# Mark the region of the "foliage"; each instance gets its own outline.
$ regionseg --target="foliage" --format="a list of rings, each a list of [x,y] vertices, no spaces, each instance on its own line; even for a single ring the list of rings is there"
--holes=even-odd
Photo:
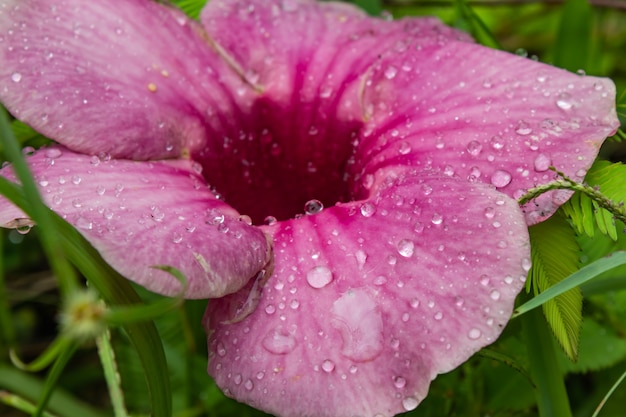
[[[100,417],[109,415],[218,416],[228,415],[259,416],[263,413],[226,398],[206,375],[206,337],[200,324],[206,302],[164,299],[128,283],[100,259],[97,253],[64,222],[43,210],[25,176],[22,188],[0,183],[0,190],[38,218],[40,227],[25,234],[0,230],[0,405],[0,416],[42,415]],[[592,265],[617,250],[626,250],[624,224],[613,217],[626,197],[625,134],[621,130],[603,149],[584,180],[592,192],[577,191],[552,219],[530,229],[533,264],[527,284],[534,294],[546,293],[554,284],[571,282],[580,269],[591,265],[590,272],[569,291],[543,303],[543,317],[537,309],[512,320],[499,340],[454,371],[436,378],[423,404],[411,416],[504,416],[591,415],[608,393],[612,394],[598,415],[606,417],[623,415],[626,386],[615,384],[623,377],[626,362],[626,267],[622,261],[597,271]],[[353,0],[373,16],[385,10],[397,18],[406,15],[436,15],[449,24],[470,32],[478,41],[575,71],[614,78],[618,88],[618,115],[626,120],[626,7],[585,0],[548,1],[542,2],[447,0]],[[92,339],[78,341],[60,328],[56,318],[72,297],[81,292],[85,278],[106,302],[103,317],[106,331],[97,330]],[[50,142],[22,122],[12,120],[12,133],[0,131],[0,159],[20,160],[11,150],[11,135],[26,152]],[[206,0],[172,0],[190,16],[197,19]],[[530,296],[521,294],[520,304]],[[53,276],[71,277],[58,281]]]

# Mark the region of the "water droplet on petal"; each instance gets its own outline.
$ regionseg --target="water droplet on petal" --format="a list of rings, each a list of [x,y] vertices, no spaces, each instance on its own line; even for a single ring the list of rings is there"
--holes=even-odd
[[[361,214],[365,217],[369,217],[373,216],[376,212],[376,206],[370,202],[366,202],[361,205],[360,210]]]
[[[16,83],[20,82],[22,79],[22,75],[20,73],[16,72],[13,72],[11,76],[11,80]]]
[[[442,215],[438,213],[434,213],[431,219],[431,221],[434,225],[438,225],[442,224],[443,220],[443,216]]]
[[[418,407],[419,402],[413,397],[405,397],[402,401],[403,408],[407,411],[411,411]]]
[[[482,144],[479,142],[475,141],[471,141],[467,146],[467,150],[470,155],[474,156],[478,156],[480,153],[482,149]]]
[[[384,72],[385,77],[390,80],[394,78],[397,75],[398,69],[392,66],[389,66]]]
[[[333,280],[333,276],[332,272],[328,267],[324,266],[316,266],[308,271],[306,278],[309,285],[314,288],[319,289],[323,288],[327,285]]]
[[[511,174],[509,172],[502,170],[497,170],[492,174],[491,179],[491,183],[498,188],[501,188],[506,186],[511,182],[512,178]]]
[[[335,366],[334,362],[328,359],[322,362],[322,370],[328,373],[332,372],[335,368]]]
[[[284,329],[280,328],[276,328],[268,333],[265,337],[262,342],[263,347],[270,352],[276,354],[286,354],[290,352],[294,349],[296,345],[296,341],[295,337]]]
[[[304,210],[307,215],[311,215],[316,214],[322,211],[324,207],[320,200],[313,199],[311,200],[310,200],[305,203]]]
[[[532,265],[532,263],[530,259],[528,258],[524,258],[522,261],[522,267],[525,272],[527,272],[531,269]]]
[[[504,148],[504,141],[502,137],[498,135],[496,135],[492,137],[490,141],[491,147],[495,150],[500,150]]]
[[[544,154],[540,154],[535,158],[534,165],[534,169],[538,172],[542,172],[548,170],[552,164],[552,162],[550,158]]]
[[[402,256],[407,258],[411,257],[414,253],[415,246],[413,241],[408,239],[403,239],[398,242],[397,247],[398,253]]]
[[[400,376],[394,378],[394,386],[399,389],[404,388],[406,385],[406,379]]]
[[[573,106],[572,98],[571,98],[570,94],[566,93],[560,93],[555,104],[561,109],[566,110],[570,110]]]
[[[364,362],[372,360],[383,351],[383,319],[378,305],[365,290],[349,290],[333,303],[332,310],[331,325],[338,330],[342,338],[341,354],[355,362]]]
[[[468,335],[469,339],[474,340],[479,339],[482,334],[482,333],[479,329],[475,328],[473,328],[469,331]]]
[[[500,292],[496,290],[492,290],[490,294],[490,298],[495,301],[500,299]]]
[[[523,121],[519,121],[515,130],[516,133],[522,136],[524,136],[528,135],[532,133],[532,129],[528,123],[522,120]]]

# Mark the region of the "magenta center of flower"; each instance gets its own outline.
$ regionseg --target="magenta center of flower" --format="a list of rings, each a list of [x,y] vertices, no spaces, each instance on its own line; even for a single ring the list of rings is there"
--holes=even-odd
[[[229,132],[199,153],[192,155],[193,159],[201,163],[204,177],[224,201],[244,215],[249,215],[255,224],[263,224],[275,220],[284,220],[319,209],[314,199],[326,207],[353,199],[352,186],[354,160],[353,153],[357,133],[361,126],[361,122],[342,122],[321,111],[318,103],[299,103],[292,109],[279,108],[276,104],[261,98],[244,129],[236,132]]]

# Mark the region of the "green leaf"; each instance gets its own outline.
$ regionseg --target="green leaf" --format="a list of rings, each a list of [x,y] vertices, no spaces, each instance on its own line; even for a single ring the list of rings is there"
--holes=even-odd
[[[593,10],[588,0],[567,0],[562,10],[560,22],[556,41],[554,45],[554,57],[553,64],[571,71],[576,71],[587,67],[587,63],[590,55],[590,50],[592,35],[592,20]]]
[[[626,340],[618,336],[613,329],[602,325],[592,319],[586,318],[582,325],[580,342],[579,357],[576,363],[567,360],[563,357],[561,364],[562,368],[567,372],[572,372],[585,373],[591,371],[595,371],[613,366],[626,358]]]
[[[574,232],[563,216],[557,213],[548,220],[530,228],[531,252],[533,265],[530,272],[530,279],[535,295],[541,293],[576,272],[578,268],[580,250],[576,242]],[[578,344],[582,315],[582,294],[579,288],[573,288],[543,303],[543,312],[557,340],[568,357],[575,361],[578,353]]]
[[[502,49],[499,43],[493,35],[490,30],[480,17],[473,10],[466,0],[456,0],[456,6],[459,19],[455,26],[460,29],[467,29],[473,37],[482,45],[496,49]]]
[[[546,290],[521,306],[515,309],[513,317],[519,316],[539,306],[552,300],[568,291],[573,289],[609,270],[616,267],[621,266],[626,264],[626,252],[619,251],[585,266],[572,275]]]
[[[572,415],[562,373],[558,363],[555,345],[545,322],[538,311],[533,311],[522,318],[523,332],[528,356],[530,373],[536,387],[535,394],[540,417],[571,417]]]
[[[567,203],[562,206],[565,213],[571,220],[578,233],[584,233],[590,237],[594,237],[596,231],[609,236],[616,241],[618,237],[618,229],[615,221],[610,212],[600,206],[594,199],[577,191]],[[595,162],[588,172],[584,181],[589,185],[598,189],[608,199],[620,203],[626,201],[626,189],[623,185],[626,178],[626,165],[599,160]]]
[[[201,12],[208,0],[173,0],[172,2],[178,6],[183,12],[189,16],[194,19],[198,19]]]

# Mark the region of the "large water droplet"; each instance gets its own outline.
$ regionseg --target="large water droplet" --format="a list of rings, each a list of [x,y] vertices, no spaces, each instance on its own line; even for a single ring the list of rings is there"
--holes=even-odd
[[[390,80],[394,78],[397,75],[398,69],[392,66],[388,66],[384,72],[385,77]]]
[[[319,289],[324,287],[330,283],[333,279],[333,275],[331,270],[325,266],[316,266],[309,270],[306,277],[308,283],[311,287]]]
[[[328,373],[332,372],[335,368],[335,366],[334,362],[328,359],[326,360],[324,360],[322,364],[322,370]]]
[[[414,253],[415,246],[413,241],[408,239],[403,239],[398,242],[397,247],[398,253],[402,256],[407,258],[411,257]]]
[[[294,349],[296,345],[296,341],[295,337],[286,330],[280,327],[269,332],[265,337],[262,342],[263,347],[270,352],[276,354],[286,354],[290,352]]]
[[[478,156],[480,153],[482,149],[482,144],[479,142],[475,141],[471,141],[467,146],[467,150],[470,155],[474,156]]]
[[[573,106],[572,98],[570,94],[566,93],[560,93],[555,104],[561,109],[566,110],[570,110]]]
[[[360,211],[361,213],[364,217],[369,217],[373,216],[376,212],[376,206],[370,202],[366,202],[361,205]]]
[[[13,72],[11,76],[11,80],[16,83],[20,82],[22,79],[22,75],[20,73],[16,72]]]
[[[549,169],[552,163],[551,159],[547,156],[544,154],[540,154],[535,158],[534,165],[534,169],[538,172],[543,172]]]
[[[417,408],[418,404],[419,404],[418,400],[413,397],[405,397],[402,401],[403,408],[407,411],[411,411]]]
[[[479,329],[475,328],[473,328],[469,331],[468,336],[468,338],[472,340],[473,340],[479,339],[482,334],[482,333]]]
[[[510,173],[506,171],[502,170],[497,170],[492,174],[491,178],[491,182],[495,187],[500,188],[507,186],[511,181],[512,177]]]
[[[315,199],[311,199],[313,200],[310,200],[305,203],[304,210],[306,214],[311,215],[316,214],[322,211],[324,207],[320,200]]]
[[[515,130],[515,132],[519,135],[524,136],[528,135],[532,133],[532,129],[528,123],[522,120],[523,121],[519,121]]]
[[[331,324],[341,335],[343,343],[341,353],[348,358],[356,362],[364,362],[372,360],[382,352],[383,346],[383,319],[378,305],[365,290],[358,289],[348,291],[333,303],[332,310]]]

